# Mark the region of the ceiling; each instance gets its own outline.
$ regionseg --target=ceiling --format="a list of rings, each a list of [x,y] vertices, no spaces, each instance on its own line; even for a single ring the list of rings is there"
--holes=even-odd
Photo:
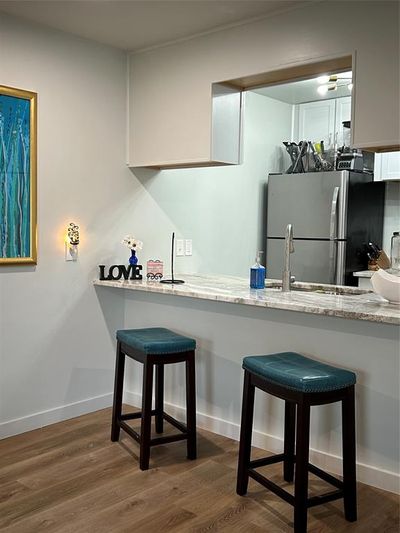
[[[337,90],[333,91],[329,91],[325,94],[320,94],[317,89],[322,85],[326,84],[319,80],[318,77],[311,79],[298,81],[255,89],[252,91],[262,95],[291,104],[298,104],[320,100],[324,100],[346,96],[352,96],[346,84],[350,82],[352,75],[352,71],[337,74],[339,81]]]
[[[28,0],[6,1],[0,0],[0,10],[13,15],[82,37],[129,51],[134,51],[189,37],[200,33],[213,31],[222,27],[269,15],[309,3],[298,0],[156,0],[150,0]]]

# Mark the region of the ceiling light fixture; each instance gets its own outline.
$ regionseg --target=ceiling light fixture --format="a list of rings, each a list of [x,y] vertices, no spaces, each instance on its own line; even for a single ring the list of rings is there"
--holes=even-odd
[[[352,72],[346,72],[346,73],[327,75],[318,77],[317,80],[320,84],[317,88],[317,92],[322,96],[326,95],[330,91],[335,91],[341,87],[347,87],[349,91],[352,91],[353,86],[352,79]]]
[[[325,84],[329,82],[329,77],[328,75],[324,75],[322,76],[321,76],[317,78],[317,82],[320,84]]]

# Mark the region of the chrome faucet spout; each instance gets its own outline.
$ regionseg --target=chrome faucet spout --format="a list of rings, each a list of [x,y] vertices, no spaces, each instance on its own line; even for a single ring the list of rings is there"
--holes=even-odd
[[[286,230],[285,239],[284,262],[284,270],[282,276],[282,292],[289,292],[291,289],[291,284],[294,280],[294,277],[291,276],[290,267],[290,254],[294,252],[293,231],[292,224],[288,224]]]

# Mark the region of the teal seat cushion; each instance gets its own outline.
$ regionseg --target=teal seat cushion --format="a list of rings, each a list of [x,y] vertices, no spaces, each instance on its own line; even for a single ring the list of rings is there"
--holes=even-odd
[[[138,329],[118,330],[116,334],[117,339],[127,345],[135,349],[143,352],[147,354],[165,354],[191,351],[196,348],[196,340],[178,334],[166,328],[146,328],[144,329]]]
[[[294,390],[307,393],[312,392],[323,392],[341,389],[356,383],[356,373],[343,369],[322,363],[293,352],[285,352],[268,355],[254,356],[248,356],[243,359],[243,368],[269,381],[281,386]]]

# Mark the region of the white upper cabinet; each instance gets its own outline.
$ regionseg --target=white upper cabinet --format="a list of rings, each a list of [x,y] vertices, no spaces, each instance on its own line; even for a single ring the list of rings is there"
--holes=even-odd
[[[302,140],[316,142],[324,141],[325,146],[328,147],[334,141],[333,136],[335,129],[335,100],[326,100],[322,101],[319,101],[301,104],[299,106],[299,110],[298,115],[299,119],[298,134],[298,142]]]
[[[305,140],[306,141],[319,142],[323,140],[326,148],[330,148],[336,141],[340,147],[343,143],[343,121],[351,121],[351,97],[343,97],[334,99],[311,102],[298,105],[295,115],[299,117],[295,120],[294,129],[295,141]]]
[[[388,181],[392,180],[396,181],[400,181],[400,152],[392,152],[388,153],[375,154],[375,168],[374,177],[375,181]]]
[[[215,83],[210,86],[208,92],[203,93],[204,88],[200,78],[192,77],[192,86],[184,90],[180,79],[172,77],[170,90],[160,90],[157,84],[143,86],[136,81],[134,68],[132,69],[129,97],[128,162],[129,167],[170,168],[178,168],[240,164],[241,126],[241,112],[242,94],[240,90],[221,83]],[[200,92],[203,97],[198,97]]]
[[[213,85],[224,81],[239,89],[260,86],[260,75],[265,83],[280,83],[294,79],[347,69],[352,71],[354,80],[352,125],[353,147],[372,151],[399,150],[400,141],[399,56],[398,46],[399,30],[398,23],[399,7],[397,2],[362,2],[346,2],[346,20],[356,21],[350,31],[336,2],[313,2],[309,6],[230,28],[134,53],[129,56],[128,119],[128,165],[141,167],[150,166],[157,167],[205,165],[239,160],[233,152],[238,145],[237,126],[218,126],[213,116]],[[309,107],[304,114],[312,115],[318,128],[317,139],[307,138],[311,135],[304,127],[299,136],[311,140],[328,140],[334,133],[331,104],[323,104],[324,108]],[[234,141],[232,146],[214,147],[214,142],[225,129]],[[235,113],[222,118],[222,124],[230,125]],[[327,129],[321,125],[327,120]]]

